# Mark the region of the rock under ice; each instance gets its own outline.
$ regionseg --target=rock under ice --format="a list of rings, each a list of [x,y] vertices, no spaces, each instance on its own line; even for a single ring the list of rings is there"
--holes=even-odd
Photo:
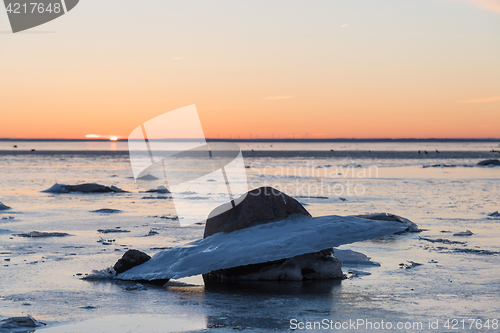
[[[385,219],[371,219],[356,217],[345,217],[332,215],[320,217],[293,216],[284,220],[251,227],[229,233],[221,232],[200,240],[156,254],[153,258],[143,264],[117,275],[116,279],[127,280],[144,280],[148,281],[174,279],[195,275],[208,273],[217,270],[284,259],[356,242],[395,234],[411,230],[416,228],[415,224],[405,219],[391,218],[389,221]]]

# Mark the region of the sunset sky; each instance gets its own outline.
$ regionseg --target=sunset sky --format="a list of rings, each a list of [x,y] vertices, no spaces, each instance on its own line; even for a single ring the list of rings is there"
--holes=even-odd
[[[22,33],[12,34],[5,10],[0,8],[0,138],[84,138],[88,133],[125,138],[138,126],[150,119],[168,111],[196,104],[206,137],[313,138],[500,138],[500,0],[253,0],[249,1],[219,0],[179,1],[83,0],[71,12],[53,21]]]

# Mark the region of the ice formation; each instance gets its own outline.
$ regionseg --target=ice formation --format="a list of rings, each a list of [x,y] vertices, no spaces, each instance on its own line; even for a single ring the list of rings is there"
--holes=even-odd
[[[313,218],[296,216],[280,221],[256,226],[228,233],[221,232],[200,240],[156,254],[152,259],[117,276],[121,280],[151,280],[174,279],[211,272],[217,270],[284,259],[356,242],[395,234],[407,230],[411,225],[409,221],[391,220],[372,220],[355,217],[343,217],[333,215]]]
[[[108,193],[112,192],[117,193],[122,193],[126,192],[121,189],[114,186],[110,186],[110,187],[94,183],[89,183],[77,185],[70,185],[60,184],[56,183],[50,188],[41,192],[50,193],[59,193],[57,194],[66,193]]]
[[[8,210],[11,209],[11,208],[5,205],[1,202],[0,203],[0,211],[4,210]]]

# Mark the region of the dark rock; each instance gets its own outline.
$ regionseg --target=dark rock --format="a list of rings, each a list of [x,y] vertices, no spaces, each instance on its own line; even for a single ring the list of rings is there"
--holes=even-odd
[[[140,193],[172,193],[164,186],[159,186],[159,187],[145,191],[140,191]]]
[[[485,160],[478,163],[477,165],[481,166],[500,165],[500,160],[496,159],[493,159],[489,160]]]
[[[94,183],[89,183],[77,185],[71,185],[57,184],[57,183],[48,189],[41,192],[54,193],[113,193],[124,193],[128,192],[120,189],[120,188],[113,186],[106,186]]]
[[[119,213],[123,212],[121,210],[111,209],[103,208],[105,209],[101,209],[92,211],[90,211],[94,213],[107,214],[112,214]]]
[[[271,187],[261,187],[247,193],[246,197],[235,207],[219,215],[215,215],[219,208],[216,208],[209,216],[206,222],[204,238],[219,232],[230,232],[283,219],[295,214],[299,214],[307,216],[311,216],[309,212],[296,200],[289,196]]]
[[[134,267],[142,264],[148,261],[151,257],[145,253],[137,250],[128,250],[117,262],[113,267],[117,274],[122,273]]]
[[[423,264],[411,261],[406,261],[409,263],[407,264],[402,264],[404,263],[399,264],[401,270],[402,269],[409,269],[423,265]]]
[[[333,253],[333,249],[325,249],[325,250],[270,262],[242,266],[214,271],[202,276],[206,285],[242,281],[293,281],[339,279],[343,279],[342,263]],[[222,214],[216,215],[221,207],[216,208],[210,215],[206,222],[204,238],[220,232],[228,233],[257,225],[271,223],[288,217],[292,215],[297,214],[310,217],[310,213],[295,199],[271,187],[263,187],[251,191],[242,199],[238,199],[240,203]]]
[[[147,199],[154,200],[165,200],[172,199],[172,197],[162,196],[155,196],[157,197],[152,196],[150,197],[143,197],[140,199],[144,199],[149,200]]]
[[[116,229],[98,229],[97,232],[105,234],[110,233],[128,233],[131,231],[122,229],[118,229],[114,228]]]
[[[424,237],[419,237],[419,240],[422,240],[434,243],[441,243],[450,245],[453,244],[459,244],[464,245],[468,243],[464,242],[456,241],[451,241],[447,239],[432,239]]]
[[[158,232],[154,230],[150,230],[148,234],[146,235],[145,236],[145,237],[152,236],[159,234]]]
[[[439,168],[437,167],[446,168],[453,168],[457,167],[457,165],[441,164],[436,164],[432,165],[424,165],[423,168]]]

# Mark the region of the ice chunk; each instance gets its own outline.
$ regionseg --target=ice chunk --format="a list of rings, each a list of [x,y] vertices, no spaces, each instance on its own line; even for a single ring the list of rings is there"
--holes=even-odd
[[[12,208],[5,205],[1,202],[0,203],[0,211],[4,210],[8,210]]]
[[[94,213],[107,214],[112,214],[119,213],[123,212],[121,210],[111,209],[103,208],[105,209],[101,209],[92,211],[90,211]]]
[[[127,233],[131,232],[129,230],[114,228],[116,229],[98,229],[97,232],[105,234],[110,233]]]
[[[380,266],[380,264],[376,262],[372,262],[370,257],[366,256],[365,254],[347,249],[345,250],[334,249],[334,254],[346,265],[363,265]]]
[[[496,159],[489,159],[491,160],[486,160],[482,161],[477,164],[479,166],[492,166],[492,165],[496,166],[500,165],[500,160]]]
[[[7,319],[1,320],[0,321],[0,329],[13,329],[30,328],[34,328],[39,327],[46,324],[45,323],[40,322],[33,318],[32,316],[28,314],[27,316],[19,317],[12,317]]]
[[[50,193],[59,193],[57,194],[66,193],[108,193],[112,192],[117,193],[123,193],[128,192],[114,186],[110,186],[110,187],[94,183],[89,183],[77,185],[70,185],[60,184],[56,183],[50,188],[41,192]]]
[[[147,191],[140,191],[140,193],[172,193],[164,186],[158,186],[157,188],[151,189]]]
[[[359,215],[355,215],[355,218],[356,217],[373,220],[377,220],[394,221],[402,223],[407,226],[406,230],[401,231],[404,232],[421,232],[422,230],[418,228],[416,224],[413,222],[403,217],[396,215],[388,213],[372,213],[374,214]]]
[[[473,233],[469,230],[465,231],[464,231],[453,234],[453,236],[471,236],[475,234]]]
[[[239,230],[229,233],[221,232],[200,240],[156,254],[152,259],[117,276],[120,280],[149,280],[180,278],[200,274],[208,273],[215,270],[279,260],[338,246],[394,234],[406,230],[408,225],[397,221],[371,220],[354,217],[343,217],[334,215],[314,218],[299,216],[294,216],[284,220]]]
[[[60,237],[69,236],[69,234],[60,232],[46,232],[32,231],[28,233],[23,233],[15,234],[15,236],[21,237],[32,238],[36,238],[55,237]]]

